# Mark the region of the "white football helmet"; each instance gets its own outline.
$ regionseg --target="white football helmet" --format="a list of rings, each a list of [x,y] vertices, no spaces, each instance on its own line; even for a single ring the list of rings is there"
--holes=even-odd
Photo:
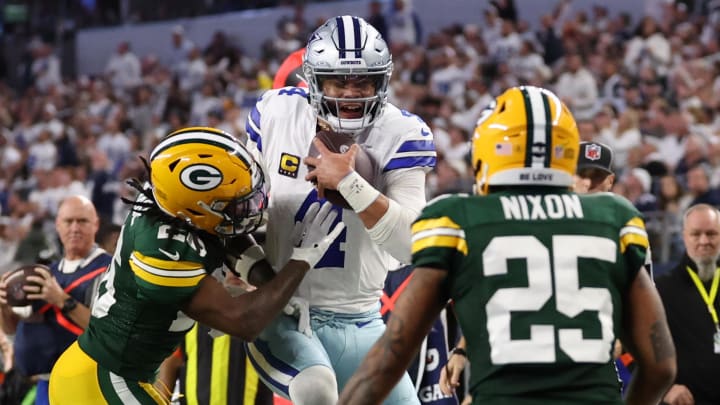
[[[385,41],[377,30],[360,17],[350,16],[339,16],[330,19],[317,29],[309,38],[303,62],[303,72],[308,83],[311,104],[320,118],[329,123],[334,131],[355,134],[372,125],[381,114],[387,102],[387,90],[393,66],[391,54]],[[323,92],[322,80],[332,76],[371,77],[375,84],[375,96],[355,99],[328,97]],[[341,118],[339,112],[340,102],[363,102],[363,113],[361,118]]]

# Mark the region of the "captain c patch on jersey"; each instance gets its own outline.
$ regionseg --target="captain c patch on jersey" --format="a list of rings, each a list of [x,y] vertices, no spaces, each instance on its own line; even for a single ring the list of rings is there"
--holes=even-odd
[[[294,178],[297,178],[300,162],[300,157],[286,153],[282,153],[280,160],[279,168],[278,172],[282,175]]]

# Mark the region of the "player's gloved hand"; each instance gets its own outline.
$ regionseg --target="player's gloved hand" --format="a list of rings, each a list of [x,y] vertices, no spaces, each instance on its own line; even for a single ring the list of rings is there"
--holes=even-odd
[[[302,298],[296,297],[292,297],[283,310],[284,314],[296,317],[298,321],[298,331],[299,331],[309,337],[312,337],[312,329],[310,325],[309,302]]]
[[[309,207],[302,221],[296,222],[290,239],[295,242],[295,247],[290,258],[291,260],[306,261],[312,269],[326,252],[329,247],[346,226],[340,221],[330,232],[330,228],[338,215],[337,211],[332,209],[332,204],[325,202],[321,206],[319,202],[314,202]]]

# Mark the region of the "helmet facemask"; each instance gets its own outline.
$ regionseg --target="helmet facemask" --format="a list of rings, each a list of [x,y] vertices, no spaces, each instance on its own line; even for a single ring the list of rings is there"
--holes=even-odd
[[[245,196],[227,201],[214,201],[212,204],[208,205],[203,202],[199,202],[200,207],[213,215],[217,215],[223,218],[221,222],[215,227],[215,232],[219,235],[225,237],[231,237],[239,235],[251,233],[264,224],[265,219],[264,214],[268,202],[267,193],[264,187],[262,187]]]
[[[319,116],[330,124],[332,128],[338,132],[354,134],[372,125],[380,115],[387,101],[387,92],[379,92],[378,89],[386,89],[388,79],[384,74],[364,75],[342,75],[332,74],[330,75],[317,75],[319,100],[317,109]],[[325,81],[333,79],[341,83],[370,81],[373,88],[373,95],[365,97],[331,97],[324,92]]]

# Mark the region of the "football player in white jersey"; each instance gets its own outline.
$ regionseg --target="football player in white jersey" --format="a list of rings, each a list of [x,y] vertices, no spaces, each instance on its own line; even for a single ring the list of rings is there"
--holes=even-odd
[[[248,352],[262,379],[276,392],[291,399],[295,405],[336,404],[340,390],[385,328],[379,313],[379,300],[392,258],[404,263],[410,260],[411,224],[425,204],[425,175],[435,165],[436,155],[431,131],[421,118],[386,102],[393,62],[387,44],[375,28],[357,16],[338,16],[331,19],[311,34],[302,66],[309,88],[287,87],[266,92],[249,115],[246,126],[250,149],[256,148],[266,162],[273,187],[270,203],[265,253],[273,267],[283,263],[292,250],[286,233],[295,220],[302,217],[311,203],[323,197],[325,189],[338,190],[352,209],[336,207],[346,228],[297,290],[296,297],[309,303],[310,329],[302,333],[305,316],[281,316],[250,345]],[[356,144],[346,153],[331,153],[316,139],[315,144],[322,156],[306,157],[318,129],[329,129],[352,136]],[[420,404],[407,374],[385,403],[390,404]],[[354,159],[361,146],[377,165],[371,184],[354,170]],[[309,179],[317,180],[317,187],[313,186]],[[306,164],[316,167],[309,172]]]

